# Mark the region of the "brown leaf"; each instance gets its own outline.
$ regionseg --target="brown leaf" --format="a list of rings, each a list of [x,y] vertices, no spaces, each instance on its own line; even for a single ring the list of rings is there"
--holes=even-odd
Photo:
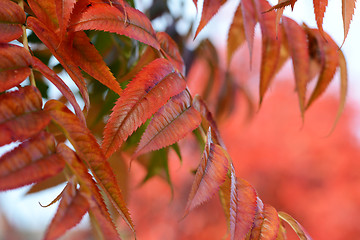
[[[235,13],[228,33],[227,46],[227,63],[229,66],[233,55],[238,48],[243,44],[246,38],[244,24],[244,20],[241,7],[242,3],[240,3]]]
[[[25,22],[26,18],[25,12],[23,11],[19,5],[11,1],[1,1],[0,4],[0,43],[4,43],[9,42],[18,38],[23,34],[22,26]]]
[[[312,238],[310,236],[304,229],[293,217],[288,214],[284,212],[279,212],[278,214],[280,218],[281,219],[288,223],[293,229],[300,239],[301,240],[312,240]]]
[[[250,64],[252,60],[253,45],[255,27],[258,20],[258,15],[257,17],[256,11],[253,0],[242,0],[240,5],[241,7],[242,14],[244,21],[244,25],[245,35],[249,50],[250,58]]]
[[[18,85],[26,79],[30,75],[31,71],[30,67],[31,65],[31,56],[29,52],[25,48],[18,46],[12,44],[0,43],[0,92],[2,92]]]

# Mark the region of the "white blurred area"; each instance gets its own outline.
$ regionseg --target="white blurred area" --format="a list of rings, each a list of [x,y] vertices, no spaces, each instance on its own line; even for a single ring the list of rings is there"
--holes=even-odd
[[[2,224],[1,215],[3,214],[11,224],[26,231],[36,231],[38,235],[33,239],[38,239],[42,235],[55,213],[58,203],[46,208],[42,208],[38,202],[45,205],[51,202],[61,191],[64,185],[57,187],[35,194],[25,196],[29,186],[20,189],[3,192],[0,193],[0,240],[4,240],[1,234],[2,230],[1,228]],[[348,98],[358,102],[360,101],[360,81],[356,80],[360,77],[360,69],[359,65],[360,57],[360,19],[360,11],[358,6],[355,12],[348,36],[342,49],[347,60],[349,81],[349,93]],[[240,0],[229,0],[224,6],[199,35],[194,43],[195,45],[202,39],[208,36],[214,41],[215,45],[224,47],[226,43],[228,30],[234,13]],[[335,40],[339,46],[343,41],[343,31],[341,11],[341,1],[335,0],[330,0],[324,20],[324,30],[328,32]],[[176,16],[184,16],[177,27],[181,31],[186,32],[195,19],[196,25],[199,21],[200,15],[196,14],[196,10],[192,0],[183,0],[186,7],[186,12],[180,12],[178,11],[181,0],[169,0],[169,8]],[[312,0],[298,0],[293,12],[289,6],[286,10],[284,14],[294,19],[299,23],[304,22],[311,27],[316,27],[315,19],[312,6]],[[153,2],[150,0],[136,0],[136,5],[141,10],[145,9]],[[158,30],[163,31],[166,19],[154,21],[154,27]],[[0,148],[0,155],[2,155],[8,148]],[[278,0],[269,0],[272,5],[276,4]],[[202,8],[202,1],[198,5],[200,12]]]

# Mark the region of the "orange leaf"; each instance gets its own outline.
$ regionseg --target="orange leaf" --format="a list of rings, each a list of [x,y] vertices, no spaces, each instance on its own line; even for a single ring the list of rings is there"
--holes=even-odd
[[[196,173],[195,177],[189,197],[186,208],[186,213],[192,210],[203,203],[208,200],[218,191],[220,187],[224,182],[227,176],[228,169],[229,163],[224,149],[219,145],[212,142],[211,132],[211,128],[209,128],[207,139],[201,161]]]
[[[84,126],[80,121],[65,105],[58,101],[51,100],[46,103],[45,108],[51,116],[53,121],[62,128],[63,131],[75,149],[80,158],[88,164],[97,182],[101,187],[115,208],[132,230],[134,230],[134,227],[120,189],[117,183],[113,172],[103,153],[94,136],[87,127]]]
[[[128,85],[116,103],[112,113],[104,131],[104,139],[102,146],[106,156],[108,157],[119,148],[125,139],[132,133],[163,105],[165,104],[168,99],[182,91],[186,86],[184,79],[176,73],[170,62],[165,59],[156,59],[140,71],[137,75]]]
[[[48,125],[50,118],[47,113],[41,110],[42,104],[42,100],[40,92],[35,87],[27,86],[16,91],[4,93],[5,94],[0,95],[0,130],[1,134],[0,141],[0,146],[10,143],[17,140],[23,141],[24,140],[35,135]]]
[[[313,29],[306,29],[309,36],[314,38],[317,40],[318,50],[320,52],[321,62],[322,68],[315,89],[314,89],[306,106],[307,110],[311,105],[326,89],[333,78],[337,67],[339,63],[339,54],[338,47],[331,37],[324,33],[322,34],[327,37],[327,41],[322,37],[320,31]]]
[[[293,229],[300,239],[301,240],[312,240],[312,238],[310,236],[298,222],[292,217],[288,214],[284,212],[279,212],[278,214],[280,218],[281,219],[288,223]]]
[[[278,234],[280,223],[280,221],[276,209],[270,205],[266,204],[265,204],[261,212],[258,212],[258,213],[254,222],[254,224],[253,228],[251,232],[250,240],[268,240],[272,239],[275,240]]]
[[[19,5],[11,1],[1,1],[0,4],[0,43],[3,42],[9,42],[18,38],[23,34],[22,26],[25,22],[26,18],[25,12],[23,11]]]
[[[313,0],[314,11],[317,24],[319,30],[321,35],[324,36],[323,26],[323,20],[327,5],[328,5],[328,0]]]
[[[188,91],[184,89],[184,91],[170,99],[154,116],[144,133],[139,143],[135,156],[151,151],[160,149],[176,142],[185,137],[189,133],[198,127],[201,122],[201,117],[197,110],[191,106],[191,98]]]
[[[56,7],[55,0],[46,0],[48,1],[40,0],[28,0],[28,3],[31,9],[36,16],[38,20],[45,24],[48,29],[54,30],[58,29],[59,25],[57,15],[57,11]]]
[[[72,55],[74,59],[74,62],[76,62],[80,68],[96,79],[100,82],[108,87],[115,92],[120,95],[122,90],[119,84],[107,66],[102,57],[93,44],[90,43],[90,40],[84,32],[76,32],[73,40],[73,44]]]
[[[212,18],[218,11],[220,8],[227,0],[204,0],[202,14],[200,22],[198,27],[197,28],[194,38],[195,39],[199,33],[208,23]]]
[[[277,38],[276,29],[276,15],[274,12],[270,12],[263,14],[261,13],[270,8],[269,3],[265,0],[255,0],[255,4],[258,17],[261,29],[262,35],[262,55],[260,75],[260,104],[276,72],[280,54],[281,40],[281,34]]]
[[[72,21],[69,29],[73,31],[90,30],[99,30],[117,33],[117,34],[124,35],[142,42],[151,46],[159,50],[160,48],[158,41],[156,39],[155,33],[149,20],[143,13],[137,10],[130,7],[126,7],[127,19],[126,23],[124,11],[120,11],[119,9],[114,6],[107,5],[103,4],[94,4],[88,8],[77,18]]]
[[[47,133],[43,132],[38,135],[24,142],[16,148],[0,157],[0,190],[4,190],[13,189],[39,181],[57,174],[64,168],[64,162],[60,156],[55,153],[55,141],[53,136]]]
[[[89,208],[89,204],[87,200],[83,195],[82,189],[76,189],[73,182],[69,182],[66,186],[62,194],[62,197],[56,213],[45,235],[44,240],[49,240],[56,239],[63,235],[67,230],[73,227],[78,224]]]
[[[163,53],[164,53],[166,57],[172,64],[176,70],[180,72],[183,75],[185,75],[185,67],[184,62],[177,45],[175,41],[165,32],[157,32],[156,36],[160,44],[161,49]]]
[[[349,31],[349,27],[354,13],[356,2],[356,0],[342,0],[342,15],[343,21],[344,35],[344,39],[342,45],[344,44],[346,38]]]
[[[238,48],[243,44],[246,38],[244,26],[244,20],[241,7],[242,3],[240,3],[235,13],[228,33],[227,46],[227,63],[229,66],[233,55]]]
[[[30,75],[31,71],[29,66],[31,65],[31,56],[29,52],[25,48],[18,46],[12,44],[0,43],[0,92],[2,92],[18,85],[26,79]]]
[[[256,24],[258,20],[258,18],[256,14],[256,10],[254,5],[253,0],[242,0],[240,4],[244,23],[245,36],[246,38],[249,50],[250,57],[250,61],[252,61],[252,53],[253,49],[254,33]]]
[[[298,94],[299,100],[300,110],[303,118],[304,116],[305,105],[306,87],[310,79],[310,58],[308,48],[308,43],[306,34],[302,27],[298,25],[295,21],[289,18],[285,17],[283,19],[283,24],[291,56],[292,56],[293,66],[296,84],[296,89]]]
[[[71,103],[74,108],[76,114],[83,123],[84,124],[86,124],[85,117],[73,94],[70,89],[56,73],[38,59],[36,57],[32,57],[32,62],[33,62],[32,66],[34,70],[36,70],[40,72],[50,81],[54,84],[67,100]]]
[[[61,39],[66,33],[66,29],[68,25],[71,15],[71,13],[77,1],[75,0],[55,0],[56,12],[59,23],[60,33]]]
[[[90,216],[94,221],[97,231],[99,227],[104,239],[113,239],[115,240],[120,239],[117,232],[115,225],[113,223],[106,206],[103,200],[99,190],[91,175],[89,174],[87,169],[82,162],[74,152],[68,147],[65,144],[61,143],[57,147],[57,151],[63,158],[66,161],[67,165],[77,178],[79,182],[83,192],[85,193],[84,197],[85,196],[90,204],[91,209],[89,211]],[[96,218],[92,218],[93,214]]]

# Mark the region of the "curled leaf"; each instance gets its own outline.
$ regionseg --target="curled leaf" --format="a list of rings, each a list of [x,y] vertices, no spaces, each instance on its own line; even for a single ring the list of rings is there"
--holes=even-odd
[[[293,217],[288,214],[284,212],[279,212],[278,215],[280,218],[281,219],[288,223],[293,229],[300,239],[301,240],[312,240],[312,238],[310,236],[304,229]]]

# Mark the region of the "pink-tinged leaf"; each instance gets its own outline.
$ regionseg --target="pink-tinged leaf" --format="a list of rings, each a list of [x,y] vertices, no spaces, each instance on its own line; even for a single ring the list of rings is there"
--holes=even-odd
[[[220,145],[212,143],[211,130],[209,127],[207,140],[200,164],[197,170],[187,204],[186,209],[186,213],[210,199],[219,190],[220,186],[226,181],[229,163],[229,162],[224,149]]]
[[[124,11],[120,11],[119,9],[114,6],[103,4],[95,4],[87,8],[85,12],[71,22],[69,29],[73,31],[92,30],[99,30],[117,33],[117,34],[124,35],[149,45],[159,50],[160,46],[158,42],[150,21],[143,13],[137,10],[130,7],[126,7],[127,19],[126,21]]]
[[[22,141],[35,135],[48,125],[50,118],[46,112],[41,110],[42,104],[42,100],[40,92],[35,87],[27,86],[28,87],[21,88],[17,91],[10,92],[0,95],[0,130],[1,134],[0,141],[0,146],[19,140]]]
[[[321,60],[322,68],[316,85],[305,108],[308,109],[314,101],[320,97],[321,95],[327,88],[333,78],[337,68],[339,64],[339,54],[338,47],[332,38],[325,33],[325,32],[321,35],[320,31],[313,29],[307,29],[308,34],[316,38],[319,47],[318,51],[320,51]],[[322,37],[323,35],[327,40]]]
[[[286,35],[287,40],[290,53],[292,57],[294,73],[295,77],[296,85],[296,89],[298,94],[300,109],[302,117],[304,117],[305,105],[306,88],[307,84],[310,80],[310,58],[308,48],[308,43],[306,34],[302,27],[298,25],[295,21],[289,18],[285,17],[283,19],[283,24]]]
[[[328,0],[313,0],[313,4],[316,21],[317,25],[321,35],[324,36],[323,25],[323,20],[327,5],[328,5]]]
[[[252,58],[254,35],[255,27],[258,20],[255,7],[253,1],[254,0],[242,0],[240,4],[243,18],[244,22],[244,27],[246,40],[248,45],[250,57],[250,62]]]
[[[63,143],[60,143],[57,147],[57,151],[63,158],[66,161],[67,165],[76,177],[86,198],[90,205],[89,214],[92,219],[92,223],[95,224],[95,229],[100,232],[104,239],[110,239],[119,240],[120,238],[118,235],[116,228],[110,216],[107,208],[105,204],[98,188],[92,176],[88,173],[88,169],[73,151]],[[94,216],[96,218],[92,218]]]
[[[231,184],[230,207],[230,230],[231,240],[238,239],[243,239],[252,227],[254,220],[256,212],[257,204],[257,195],[255,190],[249,183],[242,179],[234,179],[235,177],[232,173],[231,178]]]
[[[266,10],[270,8],[269,3],[265,0],[254,0],[255,4],[258,18],[260,24],[262,35],[262,54],[260,74],[260,105],[266,92],[269,87],[272,80],[276,72],[279,60],[280,55],[281,41],[281,35],[277,36],[276,29],[276,15],[274,12],[262,13]]]
[[[293,229],[300,239],[301,240],[312,240],[312,238],[310,236],[301,225],[301,224],[296,221],[293,217],[288,214],[284,212],[279,212],[278,214],[280,218],[281,219],[288,223]]]
[[[198,127],[201,122],[201,117],[199,113],[191,104],[191,97],[188,91],[184,90],[183,92],[173,97],[155,114],[144,133],[140,141],[137,149],[135,155],[139,155],[151,151],[160,149],[173,144],[183,138],[189,133]]]
[[[48,47],[51,52],[57,59],[65,69],[79,89],[84,101],[86,110],[89,109],[90,102],[85,82],[82,75],[80,70],[73,60],[71,51],[68,50],[72,48],[66,44],[70,44],[64,41],[60,42],[60,40],[56,34],[37,19],[30,16],[27,20],[27,26],[34,31],[34,32],[43,43]]]
[[[106,156],[108,157],[118,149],[131,133],[132,133],[162,106],[166,103],[168,99],[184,90],[186,86],[184,79],[177,73],[170,62],[165,59],[156,59],[141,70],[129,84],[114,106],[113,111],[107,124],[104,131],[104,139],[102,146]]]
[[[30,67],[31,65],[31,56],[29,52],[25,48],[18,46],[12,44],[0,43],[0,92],[2,92],[18,85],[26,79],[30,75],[31,71]]]
[[[2,0],[0,3],[0,43],[2,42],[4,43],[9,42],[18,38],[23,34],[22,25],[25,23],[26,17],[25,13],[18,4],[8,0]]]
[[[47,133],[43,132],[35,137],[23,143],[11,151],[3,155],[0,159],[0,190],[5,190],[17,188],[26,185],[37,182],[57,174],[64,168],[65,164],[61,157],[55,153],[55,144],[54,137]]]
[[[200,32],[208,23],[212,18],[218,11],[223,4],[226,3],[227,0],[204,0],[202,13],[200,22],[198,27],[197,28],[194,39],[195,39]]]
[[[279,231],[280,221],[278,215],[278,214],[275,208],[269,205],[265,204],[261,212],[258,212],[255,219],[253,228],[251,232],[250,240],[275,240],[277,237]]]
[[[71,15],[71,13],[77,1],[75,0],[55,0],[56,12],[59,23],[60,33],[61,39],[66,33],[66,29],[68,25]]]
[[[80,121],[65,105],[58,101],[51,100],[46,103],[45,108],[49,113],[55,123],[60,126],[70,142],[74,147],[79,157],[88,164],[96,180],[117,211],[122,217],[132,230],[134,230],[134,226],[124,200],[120,189],[118,185],[114,174],[94,136],[87,127],[83,125]]]
[[[70,89],[56,73],[34,56],[32,59],[32,65],[33,69],[38,71],[42,73],[48,80],[52,82],[63,95],[70,103],[74,108],[76,114],[82,122],[83,124],[87,124],[86,123],[85,117],[80,107],[78,104],[74,95],[71,91]]]
[[[163,32],[157,32],[156,36],[160,44],[161,49],[164,54],[177,71],[178,71],[183,75],[185,75],[185,67],[183,59],[181,55],[178,47],[176,43],[167,33]]]
[[[233,55],[238,48],[243,44],[246,39],[244,24],[244,20],[241,7],[242,4],[240,3],[235,13],[228,33],[227,46],[227,63],[229,66]]]
[[[113,75],[110,71],[99,52],[97,50],[91,42],[90,44],[90,40],[84,32],[76,32],[73,40],[73,44],[72,55],[75,61],[78,65],[83,70],[103,84],[108,87],[115,92],[120,95],[122,90],[119,84]]]
[[[356,0],[342,0],[342,15],[343,21],[344,35],[344,39],[342,45],[343,45],[348,34],[350,25],[354,12],[356,4]]]
[[[40,0],[28,0],[28,3],[31,9],[36,16],[39,21],[46,25],[48,29],[54,30],[58,29],[59,26],[57,14],[57,7],[55,3],[55,0],[46,0],[48,1]]]
[[[59,206],[55,215],[45,235],[44,240],[53,240],[57,239],[65,233],[69,229],[70,229],[79,223],[83,216],[85,215],[89,208],[89,204],[87,199],[83,195],[81,188],[77,190],[73,183],[69,182],[63,191],[61,200]]]

